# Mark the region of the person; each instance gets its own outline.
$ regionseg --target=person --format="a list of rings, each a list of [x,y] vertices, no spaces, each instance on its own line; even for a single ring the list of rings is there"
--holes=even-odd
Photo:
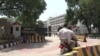
[[[72,51],[73,47],[78,46],[76,45],[77,43],[77,39],[75,34],[71,29],[71,27],[67,27],[67,24],[65,24],[64,23],[63,28],[59,29],[58,33],[57,34],[59,38],[61,43],[60,42],[61,54],[62,54]]]

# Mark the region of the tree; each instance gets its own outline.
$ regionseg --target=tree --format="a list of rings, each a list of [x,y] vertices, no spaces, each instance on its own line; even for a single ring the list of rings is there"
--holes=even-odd
[[[100,20],[99,17],[100,19],[100,13],[99,15],[100,11],[100,7],[99,9],[100,3],[99,4],[100,1],[98,0],[83,0],[85,1],[81,0],[79,1],[80,5],[79,3],[80,7],[81,13],[83,17],[83,19],[85,23],[85,26],[86,24],[88,31],[89,29],[89,33],[91,33],[91,29],[90,25],[93,24],[95,28],[96,26],[99,30],[100,33],[100,26],[98,25]]]
[[[76,20],[75,12],[78,6],[78,0],[64,0],[67,2],[68,10],[67,8],[66,13],[67,13],[65,19],[66,19],[66,23],[69,24],[75,24],[76,23],[75,18]]]
[[[39,21],[38,19],[37,24],[39,27],[43,27],[44,25],[42,21],[40,19]]]
[[[69,17],[70,14],[73,16],[70,16],[70,18],[66,18],[66,20],[69,20],[69,22],[71,22],[71,23],[75,24],[76,21],[79,19],[79,20],[83,21],[84,24],[86,25],[87,28],[89,33],[91,33],[91,27],[89,26],[92,24],[100,30],[99,21],[100,21],[99,17],[100,18],[100,14],[99,13],[100,13],[100,9],[99,6],[100,6],[100,3],[99,3],[100,1],[99,0],[66,0],[68,5],[68,8],[71,8],[71,12],[69,11],[69,9],[67,10],[67,16],[66,17]],[[69,13],[70,12],[70,13]],[[70,20],[69,19],[70,19]]]
[[[12,16],[16,17],[19,16],[18,19],[19,21],[19,19],[23,22],[21,23],[25,23],[27,25],[28,23],[29,26],[32,25],[32,22],[36,22],[36,21],[46,8],[46,4],[44,0],[0,0],[0,10],[1,14],[0,12],[1,16],[2,14],[8,16],[8,17]]]

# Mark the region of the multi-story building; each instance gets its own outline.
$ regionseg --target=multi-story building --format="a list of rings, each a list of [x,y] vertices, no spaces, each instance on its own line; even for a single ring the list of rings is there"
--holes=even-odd
[[[43,27],[47,28],[47,21],[45,21],[43,22],[44,26]]]
[[[44,22],[44,24],[48,28],[49,26],[51,27],[51,34],[56,34],[59,26],[62,26],[64,24],[65,20],[64,18],[65,18],[65,14],[56,17],[50,17],[48,20]],[[48,30],[49,30],[49,29]]]

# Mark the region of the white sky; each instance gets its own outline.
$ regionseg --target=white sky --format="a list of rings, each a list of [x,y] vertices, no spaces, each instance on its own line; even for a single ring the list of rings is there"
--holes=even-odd
[[[41,14],[39,18],[39,20],[45,21],[46,20],[50,17],[55,17],[66,13],[67,5],[65,1],[66,0],[45,0],[47,4],[47,7],[45,8],[48,8],[44,11],[45,12]]]

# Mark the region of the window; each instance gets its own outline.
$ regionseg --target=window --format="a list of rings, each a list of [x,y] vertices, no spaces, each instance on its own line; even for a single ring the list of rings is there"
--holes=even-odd
[[[16,27],[16,31],[19,31],[19,27]]]

